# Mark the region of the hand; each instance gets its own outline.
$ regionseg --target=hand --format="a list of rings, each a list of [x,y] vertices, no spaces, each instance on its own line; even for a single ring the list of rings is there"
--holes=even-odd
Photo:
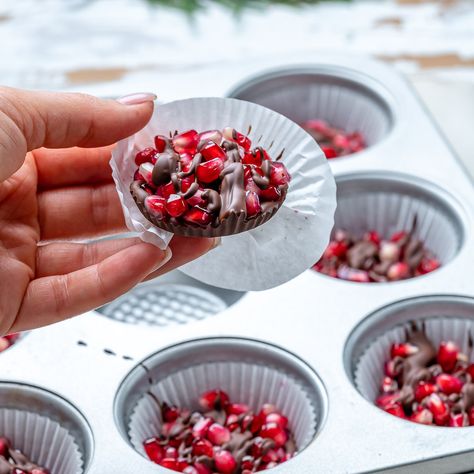
[[[111,148],[64,148],[73,147],[104,147],[136,132],[148,122],[152,113],[154,96],[141,94],[124,98],[122,102],[101,99],[79,94],[62,94],[22,91],[0,87],[0,334],[20,331],[53,323],[98,307],[126,292],[142,280],[157,276],[200,256],[215,245],[215,239],[190,239],[175,237],[166,251],[135,238],[99,241],[95,243],[73,243],[66,240],[92,238],[126,230],[122,211],[111,176],[109,164]]]

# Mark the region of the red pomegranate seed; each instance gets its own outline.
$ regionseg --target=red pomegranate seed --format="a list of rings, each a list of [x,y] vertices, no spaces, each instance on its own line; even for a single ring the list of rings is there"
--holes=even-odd
[[[242,458],[241,464],[240,466],[242,470],[247,470],[251,471],[254,469],[255,465],[255,459],[253,456],[247,455]]]
[[[226,127],[223,131],[223,136],[228,140],[234,141],[235,142],[242,147],[245,151],[249,150],[251,146],[251,142],[249,138],[234,129],[230,127]]]
[[[199,474],[212,474],[212,470],[206,465],[197,461],[195,462],[194,463],[194,467],[198,473]]]
[[[18,468],[14,468],[12,472],[12,474],[28,474],[26,470],[25,472],[23,469]]]
[[[432,393],[427,399],[427,406],[433,415],[435,424],[442,426],[446,425],[448,423],[449,417],[450,412],[447,406],[436,393]]]
[[[166,199],[168,199],[171,195],[175,193],[174,183],[170,182],[166,184],[158,187],[156,193],[157,195]]]
[[[175,151],[179,154],[184,153],[195,153],[198,143],[199,138],[198,133],[194,130],[191,130],[175,136],[172,140],[173,147]]]
[[[273,413],[278,413],[278,409],[274,404],[266,403],[264,404],[263,404],[261,409],[260,414],[264,416],[265,417]]]
[[[333,145],[337,147],[342,149],[347,150],[350,148],[350,143],[349,138],[344,135],[340,134],[336,134],[333,138]]]
[[[201,187],[200,189],[198,189],[194,195],[187,199],[188,204],[191,206],[198,206],[205,209],[206,203],[202,196],[203,191]]]
[[[244,404],[235,403],[231,403],[227,405],[226,410],[227,414],[230,415],[234,414],[235,415],[239,415],[244,414],[250,411],[250,409],[248,405]]]
[[[11,445],[9,439],[5,437],[0,437],[0,456],[8,457],[9,450]]]
[[[134,174],[133,180],[136,181],[145,181],[145,180],[141,174],[140,173],[138,169],[137,169]]]
[[[169,458],[178,459],[178,452],[176,448],[174,447],[167,447],[165,450],[164,458]]]
[[[200,152],[207,162],[208,161],[212,159],[217,158],[224,160],[227,158],[226,153],[221,147],[212,141],[209,141],[205,146],[201,148]]]
[[[202,455],[207,456],[212,458],[213,454],[213,446],[211,442],[205,439],[196,439],[193,443],[192,447],[192,451],[193,455],[200,456]]]
[[[135,163],[138,167],[139,166],[145,163],[151,163],[156,160],[156,155],[158,151],[156,149],[152,148],[145,148],[145,149],[138,152],[135,157]]]
[[[386,376],[384,378],[382,382],[381,389],[383,393],[391,393],[395,392],[398,388],[398,384],[397,381],[390,377]]]
[[[436,385],[432,383],[421,381],[416,387],[414,392],[415,400],[418,402],[420,402],[428,396],[432,394],[432,393],[436,393],[438,389]]]
[[[220,174],[224,168],[224,164],[222,160],[218,158],[213,159],[205,162],[198,165],[196,172],[197,179],[203,183],[210,183],[218,179]]]
[[[448,426],[453,427],[464,427],[469,426],[469,419],[467,414],[466,413],[462,413],[454,414],[451,413],[449,419]]]
[[[322,134],[329,134],[330,132],[330,128],[327,122],[323,120],[319,119],[313,119],[306,121],[303,125],[304,128],[308,128],[313,130]]]
[[[174,217],[178,217],[182,215],[186,211],[188,206],[185,200],[182,196],[176,194],[172,194],[168,199],[166,203],[166,209],[170,216]]]
[[[197,207],[193,207],[185,212],[183,216],[183,220],[187,223],[193,225],[197,225],[201,227],[206,227],[210,224],[212,220],[212,216],[207,212]],[[189,204],[189,199],[188,202]]]
[[[150,438],[143,443],[144,449],[146,453],[150,460],[156,463],[160,463],[164,456],[164,451],[158,440],[155,438]]]
[[[466,373],[471,377],[471,381],[474,381],[474,364],[470,364],[466,369]]]
[[[195,182],[195,178],[194,175],[189,175],[191,176],[186,177],[181,180],[181,192],[184,193],[188,190],[191,185]]]
[[[242,163],[245,165],[250,165],[261,166],[262,162],[261,154],[259,152],[258,154],[254,152],[245,152],[245,153],[242,159]]]
[[[410,418],[410,420],[417,423],[429,425],[433,424],[433,415],[428,409],[424,408],[422,408],[422,409],[412,414]]]
[[[324,253],[323,258],[329,259],[334,257],[341,258],[345,257],[346,253],[347,253],[348,247],[346,243],[341,241],[331,241],[326,249]]]
[[[388,268],[387,275],[388,279],[393,281],[397,280],[401,280],[409,277],[410,273],[410,269],[407,263],[403,262],[398,262],[393,264]]]
[[[372,242],[376,245],[379,246],[381,241],[380,235],[376,231],[372,230],[372,231],[367,232],[364,237],[367,240]]]
[[[210,418],[202,418],[193,426],[192,431],[194,437],[199,438],[204,438],[206,435],[209,428],[213,423],[213,420]]]
[[[445,393],[447,395],[454,393],[460,393],[463,385],[462,381],[456,377],[449,374],[440,374],[436,379],[436,383],[439,388],[441,392]]]
[[[386,412],[397,417],[402,418],[406,418],[403,408],[401,404],[401,403],[398,402],[383,409],[386,411]]]
[[[272,186],[268,186],[267,188],[263,190],[263,189],[259,191],[259,195],[262,200],[267,201],[275,201],[280,199],[281,197],[281,191],[276,187]]]
[[[406,238],[407,236],[408,235],[406,231],[398,231],[393,234],[390,239],[391,242],[398,242],[401,240]]]
[[[469,410],[468,414],[469,424],[470,426],[474,425],[474,407],[471,407]]]
[[[265,423],[275,423],[279,426],[285,430],[288,424],[288,419],[284,416],[279,413],[271,413],[265,417]]]
[[[176,459],[172,458],[164,458],[159,464],[163,467],[164,467],[171,470],[178,471],[178,462]]]
[[[218,130],[209,130],[199,134],[199,142],[204,141],[212,141],[218,145],[220,145],[222,141],[222,133]]]
[[[282,446],[288,441],[288,437],[285,431],[282,427],[275,423],[267,423],[263,425],[260,431],[260,436],[263,438],[269,438],[273,440],[277,446]]]
[[[404,358],[414,354],[418,352],[419,351],[418,347],[412,344],[408,343],[403,343],[399,344],[392,344],[390,353],[392,358],[399,356]]]
[[[166,199],[162,198],[162,197],[150,195],[145,199],[144,203],[145,207],[150,214],[150,215],[159,220],[164,219],[168,214],[166,208]],[[173,420],[164,420],[167,421],[175,421]]]
[[[437,269],[441,266],[440,262],[436,259],[432,258],[434,259],[424,259],[422,260],[417,268],[417,272],[422,275],[425,274],[429,273]]]
[[[225,409],[229,403],[229,397],[226,392],[217,389],[213,390],[203,393],[200,398],[199,401],[200,406],[205,410],[219,410],[223,408]]]
[[[232,432],[239,428],[240,428],[240,419],[238,415],[234,414],[229,414],[225,422],[226,427]]]
[[[195,467],[191,466],[186,466],[182,472],[186,474],[199,474],[199,472]]]
[[[50,471],[48,469],[44,468],[35,468],[30,471],[30,474],[50,474]]]
[[[284,164],[279,162],[275,162],[271,164],[270,175],[270,182],[273,186],[284,185],[290,182],[291,178]]]
[[[139,173],[148,184],[153,184],[152,178],[152,174],[154,166],[153,164],[149,163],[142,163],[139,168]]]
[[[437,356],[437,360],[440,365],[445,372],[449,372],[453,371],[456,365],[458,358],[459,352],[459,348],[454,342],[450,341],[444,341],[440,344]]]
[[[165,136],[161,135],[157,135],[154,139],[155,147],[157,151],[157,152],[162,153],[165,149],[168,142],[167,138]]]
[[[329,146],[321,145],[321,148],[324,154],[327,159],[330,159],[338,157],[338,155],[336,151],[333,147]]]
[[[246,191],[246,207],[247,217],[251,217],[258,214],[262,212],[260,201],[258,196],[256,192],[250,191]]]
[[[226,474],[231,474],[236,470],[237,464],[234,458],[230,452],[226,450],[218,450],[214,455],[214,462],[217,469],[219,473]]]
[[[208,440],[215,445],[222,445],[230,441],[231,435],[230,430],[225,427],[217,423],[213,423],[209,428],[206,435]]]
[[[384,409],[393,405],[398,402],[399,398],[399,394],[386,394],[379,396],[376,400],[376,405],[383,409]]]

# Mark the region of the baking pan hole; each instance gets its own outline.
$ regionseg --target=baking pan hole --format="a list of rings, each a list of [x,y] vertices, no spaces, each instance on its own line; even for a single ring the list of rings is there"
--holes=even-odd
[[[96,310],[105,316],[120,322],[153,326],[166,326],[178,324],[185,324],[207,318],[223,311],[244,296],[244,292],[223,289],[204,284],[178,271],[175,271],[154,280],[140,285],[128,293],[109,304]]]
[[[302,124],[309,120],[319,119],[347,132],[360,132],[364,138],[367,146],[373,146],[388,135],[394,124],[394,113],[391,104],[393,99],[384,86],[369,76],[348,68],[326,65],[315,65],[306,67],[288,68],[271,71],[249,78],[235,87],[227,96],[256,103],[281,113],[297,123]]]
[[[298,451],[302,451],[315,438],[322,428],[327,413],[327,396],[321,381],[315,372],[300,359],[278,347],[253,340],[234,338],[210,338],[185,342],[157,352],[140,363],[126,376],[117,393],[114,405],[115,418],[119,431],[126,442],[146,457],[142,444],[145,439],[158,435],[162,421],[157,400],[193,410],[199,409],[198,398],[204,392],[218,388],[227,392],[231,400],[237,403],[246,403],[255,411],[259,410],[263,403],[273,403],[288,417],[290,430],[294,433]]]
[[[81,413],[67,401],[57,395],[38,387],[24,384],[8,382],[0,382],[0,435],[10,439],[13,447],[22,451],[34,462],[49,469],[54,474],[83,474],[88,470],[93,454],[93,436],[89,425]]]
[[[423,331],[436,349],[442,341],[453,341],[458,345],[462,352],[466,354],[470,361],[474,361],[474,350],[472,346],[472,338],[474,334],[474,298],[465,296],[443,295],[428,295],[399,301],[375,311],[360,323],[350,335],[345,345],[344,356],[344,363],[346,372],[353,385],[366,400],[373,403],[379,394],[380,385],[384,375],[384,363],[390,354],[390,349],[393,343],[402,343],[407,341],[407,337],[416,330]]]
[[[466,231],[466,221],[462,205],[445,190],[430,182],[405,174],[385,172],[359,172],[336,176],[338,206],[335,215],[335,223],[331,238],[333,239],[337,229],[342,229],[359,239],[368,231],[375,230],[384,239],[388,239],[396,232],[410,230],[417,219],[413,236],[423,242],[425,247],[441,263],[441,269],[456,256],[464,243]]]

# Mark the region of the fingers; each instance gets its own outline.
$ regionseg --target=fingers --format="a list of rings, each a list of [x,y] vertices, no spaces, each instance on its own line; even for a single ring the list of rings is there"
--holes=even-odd
[[[54,150],[43,148],[36,150],[32,153],[35,159],[38,176],[38,185],[40,189],[46,189],[56,187],[62,187],[85,184],[95,184],[107,182],[112,182],[112,178],[111,169],[109,163],[113,146],[108,147],[87,149],[88,148],[76,148]]]
[[[9,332],[23,331],[53,323],[98,307],[114,299],[132,288],[169,257],[168,252],[161,250],[153,245],[145,243],[140,243],[124,249],[108,257],[99,263],[64,275],[46,277],[33,280],[28,287],[20,310],[16,319]]]
[[[103,185],[75,187],[44,191],[38,195],[38,217],[41,230],[41,240],[66,239],[102,235],[121,232],[126,230],[122,209],[113,183]]]
[[[21,166],[27,152],[43,146],[50,148],[65,148],[74,146],[85,147],[99,147],[111,144],[134,133],[143,127],[151,117],[155,96],[151,94],[136,95],[120,102],[111,100],[100,99],[83,94],[24,91],[5,87],[0,87],[0,181],[5,180]]]
[[[154,272],[148,275],[145,280],[150,280],[179,267],[191,261],[196,259],[214,248],[220,243],[220,238],[197,238],[174,236],[169,245],[172,252],[172,258],[164,265]]]

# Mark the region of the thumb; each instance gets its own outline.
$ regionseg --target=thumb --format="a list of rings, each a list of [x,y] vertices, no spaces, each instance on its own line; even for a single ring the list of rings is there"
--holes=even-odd
[[[70,93],[35,92],[4,87],[0,87],[0,183],[21,167],[27,152],[43,146],[51,148],[63,148],[75,146],[84,147],[99,147],[109,145],[134,133],[145,126],[152,114],[155,94],[141,93],[130,95],[118,100],[102,99],[83,94]]]

